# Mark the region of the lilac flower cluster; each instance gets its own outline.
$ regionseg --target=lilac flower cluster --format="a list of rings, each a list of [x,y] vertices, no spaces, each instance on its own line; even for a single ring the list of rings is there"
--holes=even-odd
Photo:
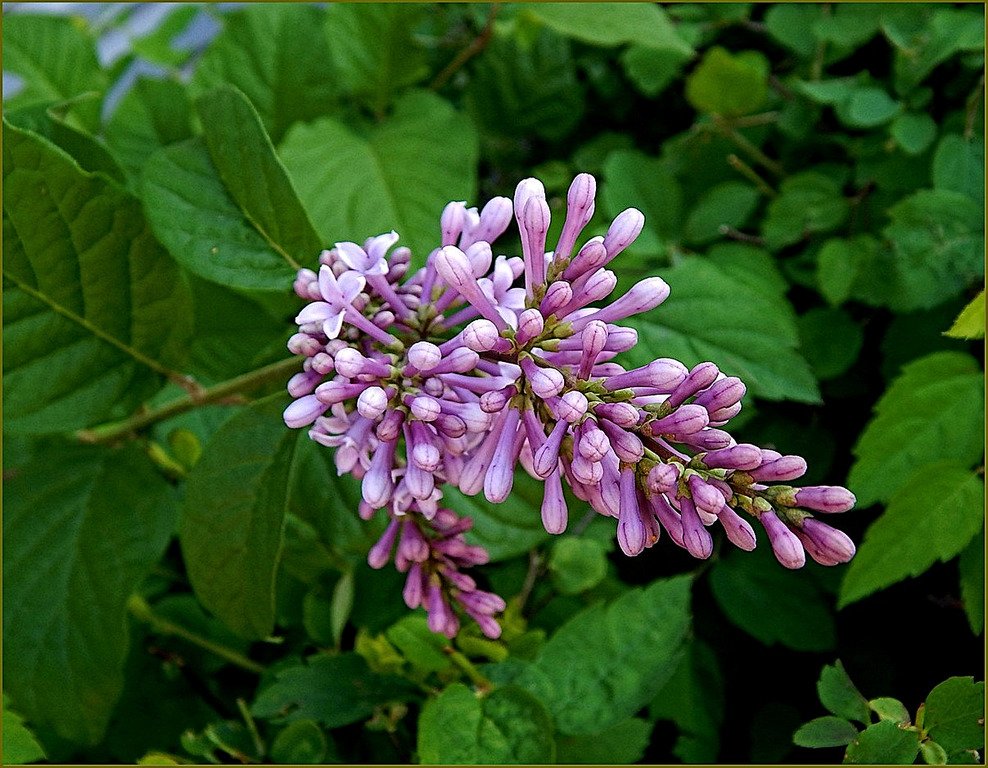
[[[617,519],[616,538],[623,552],[631,557],[656,544],[663,532],[697,559],[711,556],[715,524],[739,549],[753,550],[757,539],[749,518],[759,521],[779,562],[789,569],[803,566],[806,554],[824,566],[847,562],[856,551],[850,539],[811,514],[846,512],[856,501],[848,490],[835,486],[794,487],[784,484],[806,473],[804,459],[736,442],[723,427],[740,411],[745,385],[707,361],[691,368],[667,357],[628,371],[613,359],[637,344],[637,330],[618,323],[659,306],[669,294],[669,286],[658,276],[640,281],[622,296],[606,304],[618,281],[608,264],[640,234],[645,218],[636,208],[623,211],[605,233],[576,246],[595,209],[595,178],[581,173],[568,190],[565,219],[555,249],[546,251],[550,211],[543,186],[536,178],[521,181],[512,200],[497,196],[479,211],[459,201],[448,204],[441,216],[442,245],[429,255],[424,268],[410,271],[411,253],[393,232],[368,239],[363,245],[344,241],[320,255],[320,272],[301,269],[293,287],[308,303],[297,317],[299,329],[287,346],[306,360],[287,386],[295,400],[284,412],[288,427],[307,427],[312,440],[335,448],[337,471],[361,478],[364,519],[385,508],[391,522],[368,558],[372,567],[384,566],[397,539],[396,567],[409,574],[404,595],[409,607],[425,606],[432,629],[453,636],[460,625],[452,606],[457,604],[491,638],[501,632],[493,616],[505,608],[500,597],[481,591],[460,569],[486,561],[486,553],[462,540],[471,522],[440,506],[444,483],[499,504],[508,498],[518,465],[546,484],[540,515],[548,533],[562,534],[569,520],[564,485],[599,513]],[[522,256],[495,255],[492,244],[515,218],[520,233]]]

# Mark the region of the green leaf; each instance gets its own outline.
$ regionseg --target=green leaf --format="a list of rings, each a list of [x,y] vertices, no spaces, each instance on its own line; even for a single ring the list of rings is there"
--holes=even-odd
[[[912,8],[900,6],[894,9],[887,9],[882,16],[882,28],[889,41],[897,48],[893,64],[895,85],[900,92],[906,92],[917,86],[937,67],[959,51],[984,49],[985,28],[983,14],[978,12],[931,5],[918,5]]]
[[[844,49],[856,49],[871,39],[879,30],[881,13],[883,9],[881,3],[855,3],[844,5],[838,5],[831,7],[829,14],[822,15],[813,23],[813,32],[818,40],[827,42]]]
[[[836,378],[848,370],[856,361],[863,345],[864,337],[860,325],[849,315],[841,309],[814,308],[798,318],[798,323],[803,353],[818,379],[825,380]]]
[[[958,352],[936,352],[906,365],[876,405],[874,417],[865,428],[854,448],[856,460],[850,471],[849,483],[861,506],[888,500],[901,488],[918,467],[937,460],[955,460],[959,465],[970,466],[979,460],[983,453],[984,393],[983,375],[977,362],[969,355]]]
[[[984,171],[985,163],[984,140],[980,137],[965,138],[956,134],[948,134],[941,139],[933,158],[932,173],[933,186],[937,189],[948,190],[965,194],[974,200],[980,206],[984,206]]]
[[[562,764],[604,764],[615,765],[636,763],[641,760],[649,743],[653,727],[651,722],[638,718],[629,718],[599,733],[580,736],[562,736],[557,739],[557,763]]]
[[[842,193],[840,185],[831,178],[815,171],[808,171],[791,176],[781,183],[779,194],[769,204],[762,228],[766,243],[774,251],[796,243],[811,234],[831,231],[843,224],[848,215],[849,205]]]
[[[395,229],[400,234],[402,243],[412,248],[420,264],[440,242],[439,215],[449,200],[472,200],[476,194],[477,137],[468,119],[434,94],[415,91],[400,97],[389,119],[359,134],[333,118],[294,127],[280,147],[280,155],[324,241],[329,242],[348,240],[362,242],[368,237]]]
[[[911,723],[911,717],[909,711],[902,702],[897,699],[889,697],[880,697],[870,701],[869,706],[879,717],[882,720],[888,720],[893,722],[907,725]]]
[[[678,50],[658,50],[645,45],[633,44],[622,52],[620,60],[626,74],[640,92],[651,98],[659,95],[680,76],[684,64],[692,57],[688,54]]]
[[[768,96],[769,63],[766,57],[758,51],[742,51],[734,54],[719,46],[708,50],[697,67],[686,80],[686,96],[691,105],[699,111],[727,117],[735,117],[754,113],[764,105]]]
[[[884,720],[865,728],[849,745],[843,762],[855,764],[913,764],[919,749],[919,741],[917,732],[901,729],[895,722]]]
[[[5,483],[3,585],[4,685],[26,718],[36,725],[51,725],[60,737],[84,744],[95,744],[102,736],[123,684],[123,670],[128,648],[127,600],[165,550],[175,524],[176,506],[172,488],[155,470],[135,444],[119,450],[54,444]]]
[[[855,277],[855,259],[856,251],[851,240],[832,238],[824,243],[817,255],[817,285],[822,296],[833,306],[838,306],[850,298]]]
[[[810,81],[798,81],[794,83],[795,90],[817,103],[834,106],[842,104],[849,100],[855,88],[856,81],[853,77],[826,80]]]
[[[682,193],[679,184],[663,162],[634,150],[616,150],[608,155],[604,168],[605,181],[601,194],[606,214],[615,216],[628,207],[635,207],[645,215],[645,229],[630,250],[657,253],[663,249],[663,241],[678,239],[681,222]]]
[[[567,536],[557,540],[553,546],[548,565],[550,577],[561,594],[568,595],[578,594],[592,588],[602,581],[607,572],[607,553],[603,544],[594,540],[571,536]]]
[[[810,651],[824,651],[833,648],[835,641],[834,624],[829,599],[808,571],[790,572],[778,564],[766,546],[749,553],[733,550],[714,564],[710,574],[710,585],[717,603],[730,621],[766,645],[778,643],[797,650]]]
[[[337,89],[332,50],[323,26],[325,11],[311,5],[256,4],[224,16],[225,28],[213,41],[197,65],[191,84],[193,94],[198,95],[224,83],[233,85],[245,94],[260,114],[268,133],[277,144],[294,123],[308,121],[331,112],[335,106]]]
[[[771,6],[765,15],[764,23],[769,35],[778,42],[801,56],[808,58],[815,54],[817,43],[814,31],[816,22],[822,17],[820,7],[814,4],[793,4],[781,3]]]
[[[721,728],[724,718],[724,684],[716,656],[710,646],[694,638],[675,673],[658,693],[649,706],[649,718],[673,720],[680,731],[672,752],[685,763],[710,763],[716,761],[719,750]]]
[[[4,693],[2,711],[2,752],[5,765],[33,763],[45,759],[45,752],[34,735],[25,725],[21,716],[11,710],[11,703],[8,696]]]
[[[885,513],[869,527],[842,584],[839,605],[843,607],[901,580],[924,572],[938,560],[945,562],[958,555],[977,533],[983,524],[984,484],[977,476],[956,462],[917,463],[918,469],[890,499]]]
[[[181,359],[191,326],[188,290],[173,262],[152,237],[138,201],[106,178],[84,172],[69,157],[39,136],[4,125],[3,159],[4,179],[3,218],[4,264],[4,429],[13,432],[61,432],[92,425],[111,415],[123,416],[160,385],[162,376],[174,373],[168,367]]]
[[[487,550],[492,561],[503,560],[522,554],[550,538],[542,525],[539,512],[544,491],[543,483],[533,480],[527,473],[517,472],[512,492],[505,502],[496,504],[487,501],[482,493],[472,497],[464,496],[458,489],[451,487],[444,488],[444,498],[451,508],[473,519],[473,527],[465,536],[470,544],[482,546]]]
[[[25,84],[22,91],[4,99],[5,112],[65,101],[86,92],[103,92],[107,86],[106,77],[97,60],[93,38],[79,21],[61,16],[14,13],[4,15],[3,34],[3,70],[20,76]]]
[[[546,28],[540,28],[533,41],[522,40],[519,35],[495,34],[479,59],[464,93],[465,104],[471,116],[485,134],[504,135],[527,138],[533,134],[552,141],[560,140],[571,132],[580,121],[585,111],[583,91],[577,77],[576,67],[568,40]]]
[[[235,202],[221,180],[202,138],[197,137],[165,148],[152,155],[144,170],[143,195],[150,222],[155,234],[179,263],[202,278],[233,289],[288,293],[296,272],[297,264],[287,259],[285,247],[270,241]],[[319,252],[312,252],[310,259],[313,264]]]
[[[673,51],[692,56],[693,48],[681,38],[664,9],[655,4],[634,2],[617,5],[589,2],[576,4],[552,2],[526,6],[526,11],[536,16],[545,24],[558,32],[590,44],[608,47],[629,43],[637,43],[654,49]]]
[[[429,630],[426,616],[416,613],[404,617],[386,630],[385,634],[387,638],[413,666],[425,672],[439,672],[449,668],[451,661],[444,649],[450,646],[447,637]]]
[[[345,653],[334,656],[320,655],[309,656],[305,664],[288,667],[277,673],[273,682],[261,689],[251,709],[253,716],[279,722],[315,720],[328,729],[337,728],[366,719],[372,715],[376,706],[390,702],[409,701],[415,697],[416,689],[407,681],[396,676],[376,674],[370,671],[364,659],[355,653]]]
[[[985,292],[983,289],[961,312],[951,327],[944,335],[954,338],[965,339],[982,339],[985,335]]]
[[[329,747],[326,736],[314,720],[300,720],[291,723],[279,732],[271,746],[270,755],[272,762],[280,764],[297,764],[314,765],[324,763],[326,758]]]
[[[937,127],[932,117],[925,113],[908,112],[901,114],[894,119],[890,128],[890,133],[900,148],[908,155],[920,155],[930,146],[936,137]]]
[[[817,684],[817,691],[821,702],[828,711],[842,718],[857,721],[865,725],[869,724],[871,720],[869,703],[859,691],[849,677],[840,660],[837,660],[834,665],[828,665],[823,668]]]
[[[984,628],[985,585],[984,538],[982,534],[974,538],[961,554],[959,562],[961,595],[966,613],[972,630],[976,635],[980,635]]]
[[[628,367],[647,363],[658,357],[674,357],[689,366],[708,360],[716,363],[726,375],[740,376],[751,394],[771,400],[789,399],[805,402],[819,402],[819,392],[809,366],[796,350],[799,342],[796,319],[791,306],[776,281],[781,280],[766,252],[746,246],[727,245],[715,247],[707,258],[687,257],[674,267],[661,273],[672,289],[669,299],[653,311],[628,322],[639,330],[639,345],[624,356]]]
[[[330,48],[340,88],[347,95],[367,104],[376,112],[381,113],[399,91],[421,80],[429,74],[424,49],[415,38],[412,30],[425,14],[425,6],[411,4],[368,3],[361,5],[333,4],[326,11],[325,32],[332,44]]]
[[[689,214],[684,229],[684,240],[695,245],[703,245],[722,238],[724,227],[740,228],[747,222],[759,203],[759,191],[753,187],[741,182],[725,182],[710,189],[696,204]]]
[[[676,669],[689,627],[690,577],[676,577],[655,582],[648,587],[630,590],[609,605],[596,604],[575,615],[551,636],[537,658],[515,682],[541,697],[552,713],[559,731],[567,736],[597,733],[630,717],[655,696]]]
[[[926,763],[930,765],[946,765],[948,762],[948,757],[945,750],[938,743],[928,740],[926,740],[920,743],[920,753]]]
[[[204,127],[204,138],[213,163],[230,197],[257,232],[292,266],[315,259],[321,249],[321,242],[301,202],[260,121],[258,114],[242,92],[234,88],[222,86],[197,98],[196,106]]]
[[[274,597],[275,575],[281,552],[291,463],[296,441],[296,434],[285,427],[281,415],[286,399],[279,395],[249,406],[227,422],[210,438],[200,460],[188,475],[180,533],[183,555],[191,584],[202,604],[236,633],[248,638],[263,638],[270,634],[274,625]]]
[[[858,734],[858,729],[845,719],[833,716],[824,716],[813,719],[801,726],[793,736],[793,742],[798,746],[809,748],[821,748],[848,745]]]
[[[854,128],[872,128],[887,123],[899,112],[900,106],[899,102],[893,100],[883,88],[872,86],[859,86],[852,91],[847,101],[837,105],[837,115],[845,125]]]
[[[192,136],[192,109],[186,90],[177,80],[139,77],[121,100],[107,122],[104,131],[107,143],[114,155],[132,176],[139,178],[150,156],[159,149]]]
[[[500,687],[485,695],[477,694],[461,683],[454,683],[426,703],[418,723],[418,750],[420,763],[429,764],[538,764],[555,762],[552,719],[541,702],[526,691],[516,686]]]
[[[926,698],[924,726],[930,737],[950,753],[962,750],[981,749],[985,746],[984,725],[984,682],[976,682],[970,677],[951,677],[935,687]]]

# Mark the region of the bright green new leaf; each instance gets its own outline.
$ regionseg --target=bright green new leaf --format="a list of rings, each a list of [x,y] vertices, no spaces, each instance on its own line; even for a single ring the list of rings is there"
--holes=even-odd
[[[985,744],[984,711],[984,682],[976,682],[970,677],[951,677],[935,687],[926,698],[925,705],[924,729],[928,732],[930,737],[950,753],[962,750],[983,749]]]
[[[918,469],[890,499],[885,513],[870,526],[848,570],[841,589],[840,606],[845,606],[903,579],[923,573],[938,560],[946,562],[960,553],[983,525],[984,485],[982,480],[962,465],[949,462],[917,464]]]
[[[693,49],[678,33],[664,9],[657,4],[632,2],[617,4],[587,2],[577,4],[569,3],[542,3],[526,6],[527,11],[558,32],[590,44],[608,47],[629,43],[637,43],[654,49],[673,51],[692,56]]]
[[[427,618],[418,612],[404,617],[386,630],[385,635],[392,644],[412,666],[425,672],[437,672],[447,669],[451,664],[450,657],[443,651],[450,646],[449,640],[443,635],[432,632],[428,627]]]
[[[858,729],[848,721],[842,718],[833,716],[823,716],[814,719],[801,726],[793,736],[793,742],[798,746],[810,748],[823,748],[847,745],[859,734]]]
[[[788,399],[817,403],[819,395],[815,380],[806,361],[796,352],[799,342],[796,321],[792,308],[782,291],[758,271],[767,267],[770,276],[775,270],[770,258],[762,251],[746,246],[717,246],[708,258],[688,257],[671,269],[659,272],[671,287],[670,297],[656,309],[630,322],[639,332],[639,346],[625,354],[626,366],[645,364],[659,357],[674,357],[689,366],[708,360],[715,362],[725,374],[740,377],[753,395],[772,400]]]
[[[487,694],[477,694],[461,683],[454,683],[426,703],[418,723],[418,759],[425,764],[534,764],[551,763],[555,761],[552,719],[542,703],[530,693],[516,686],[499,687]]]
[[[943,747],[931,740],[926,740],[920,743],[920,753],[925,762],[930,765],[945,765],[949,762],[947,754]],[[955,763],[960,763],[965,761],[959,760],[954,760]],[[973,757],[969,751],[966,754]],[[978,762],[972,759],[972,762]]]
[[[177,511],[173,489],[155,470],[139,448],[133,444],[120,450],[62,445],[52,447],[5,482],[3,585],[4,685],[25,717],[35,724],[49,724],[62,738],[93,745],[101,739],[124,682],[123,671],[128,649],[127,600],[161,556],[171,536]]]
[[[866,725],[871,721],[869,704],[850,679],[840,660],[837,660],[834,665],[828,665],[823,668],[817,684],[817,691],[821,702],[828,711],[844,719],[854,720]]]
[[[824,651],[834,647],[835,633],[830,599],[807,571],[794,572],[784,569],[773,557],[770,548],[760,547],[751,553],[733,550],[713,565],[710,575],[710,585],[717,603],[730,621],[766,645],[778,643],[797,650]]]
[[[984,414],[984,378],[978,363],[967,354],[956,352],[939,352],[928,355],[905,366],[875,407],[875,416],[865,429],[854,448],[856,460],[849,473],[849,486],[857,496],[859,507],[889,500],[920,466],[943,459],[951,460],[968,467],[980,459],[983,452]]]
[[[604,209],[609,216],[616,216],[628,207],[635,207],[645,215],[645,226],[637,241],[629,249],[630,253],[639,251],[654,253],[661,251],[664,242],[677,239],[682,224],[681,219],[682,192],[678,183],[666,165],[660,160],[648,157],[635,150],[618,150],[609,154],[604,167],[604,182],[601,194]],[[623,263],[619,255],[617,263]]]
[[[888,720],[902,724],[911,724],[911,717],[909,711],[902,702],[897,699],[889,697],[880,697],[869,701],[869,707],[883,720]]]
[[[972,630],[976,635],[980,635],[984,628],[985,588],[985,578],[984,539],[983,534],[975,537],[960,555],[959,563],[961,595],[966,613]]]
[[[195,96],[228,83],[246,94],[261,116],[268,133],[277,144],[293,124],[311,120],[334,111],[337,98],[336,72],[332,64],[332,49],[324,29],[325,10],[309,4],[258,3],[224,16],[224,30],[214,39],[196,67],[190,88]]]
[[[831,178],[815,171],[809,171],[788,177],[781,185],[779,195],[770,202],[762,227],[767,246],[774,251],[796,243],[811,234],[834,230],[842,224],[848,216],[849,206],[839,185]]]
[[[170,367],[181,360],[191,327],[189,292],[176,267],[152,236],[139,202],[105,177],[84,172],[66,154],[38,136],[5,124],[3,149],[4,337],[4,429],[11,432],[62,432],[92,425],[111,416],[124,416],[159,386],[164,375],[174,375]]]
[[[578,594],[594,587],[604,578],[607,572],[606,548],[600,542],[582,537],[567,536],[557,540],[553,546],[548,565],[550,577],[560,593],[567,595]]]
[[[254,716],[280,723],[316,720],[329,730],[370,718],[376,706],[390,702],[405,702],[415,698],[417,689],[408,681],[392,675],[381,675],[371,672],[363,658],[355,653],[349,652],[333,656],[319,654],[308,657],[306,663],[287,667],[278,672],[272,682],[261,689],[251,708]]]
[[[395,230],[401,235],[400,244],[410,246],[419,265],[440,242],[439,215],[450,200],[476,201],[477,137],[468,119],[434,94],[415,91],[406,94],[397,101],[392,115],[380,124],[358,133],[335,119],[325,119],[293,128],[280,147],[280,155],[323,239],[329,244],[350,239],[361,244],[367,237]]]
[[[985,337],[985,293],[983,289],[961,312],[949,330],[943,335],[961,339],[980,339]]]
[[[930,146],[936,137],[937,129],[935,121],[926,113],[909,112],[898,115],[893,121],[890,127],[890,133],[902,150],[909,155],[920,155]]]
[[[45,758],[45,752],[34,735],[24,723],[22,717],[11,709],[11,703],[8,696],[4,693],[2,707],[2,749],[4,763],[8,765],[23,764],[37,762]]]
[[[653,698],[676,669],[690,624],[689,609],[690,576],[681,576],[657,581],[647,587],[630,590],[609,605],[596,604],[575,615],[551,636],[534,663],[523,672],[516,682],[534,693],[547,704],[561,734],[580,735],[597,733],[630,717]]]
[[[595,765],[606,764],[615,765],[636,763],[641,760],[648,745],[653,727],[651,722],[638,718],[629,718],[601,732],[582,736],[562,736],[557,738],[557,763],[562,764],[590,764]]]
[[[279,732],[271,746],[270,755],[272,762],[279,764],[294,764],[315,765],[325,763],[329,746],[326,735],[314,720],[299,720],[291,723]]]
[[[261,123],[259,115],[243,93],[235,88],[222,85],[197,98],[196,106],[204,127],[204,138],[213,164],[230,197],[257,232],[290,264],[313,263],[321,248],[321,242],[300,200]]]
[[[886,123],[890,120],[899,112],[900,104],[891,98],[883,88],[871,86],[861,86],[854,89],[847,100],[837,106],[837,114],[843,123],[853,128],[872,128]]]
[[[932,179],[934,188],[959,192],[966,194],[982,207],[985,198],[984,191],[985,187],[984,174],[985,163],[984,140],[977,136],[968,139],[956,134],[948,134],[941,139],[934,155],[932,169]]]
[[[742,182],[725,182],[710,189],[696,204],[687,217],[684,229],[684,240],[695,245],[703,245],[723,238],[723,228],[728,227],[738,229],[746,223],[758,205],[759,193],[756,188]]]
[[[742,51],[734,54],[719,46],[707,51],[703,59],[686,81],[686,96],[692,106],[701,112],[714,114],[726,117],[736,117],[756,112],[763,106],[768,96],[768,79],[770,68],[767,58],[759,51]]]
[[[844,762],[855,764],[896,764],[907,765],[913,763],[919,749],[919,740],[917,732],[904,730],[892,721],[884,720],[865,728],[848,746]]]
[[[247,407],[223,425],[210,439],[199,462],[188,475],[180,533],[182,551],[190,581],[200,602],[240,636],[262,639],[272,632],[275,617],[274,602],[275,576],[281,553],[291,462],[297,439],[295,433],[284,426],[281,416],[286,399],[278,395]]]
[[[324,28],[341,91],[367,104],[377,113],[382,113],[398,92],[430,74],[426,61],[426,51],[414,37],[413,28],[428,12],[424,4],[366,3],[361,5],[331,4],[327,10]]]

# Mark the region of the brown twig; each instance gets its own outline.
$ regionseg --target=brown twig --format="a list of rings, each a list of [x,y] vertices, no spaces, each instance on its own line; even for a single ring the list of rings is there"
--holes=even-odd
[[[468,46],[461,50],[453,60],[435,77],[429,87],[433,91],[439,91],[452,77],[459,70],[472,58],[481,52],[487,45],[492,37],[494,24],[499,8],[499,4],[493,3],[484,26],[480,33],[474,38]]]

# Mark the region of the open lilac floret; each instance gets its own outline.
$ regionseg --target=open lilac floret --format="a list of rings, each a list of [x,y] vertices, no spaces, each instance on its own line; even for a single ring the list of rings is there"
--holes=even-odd
[[[441,506],[444,484],[498,503],[509,497],[518,465],[545,484],[541,518],[547,532],[560,535],[569,523],[564,484],[600,514],[615,518],[617,544],[631,557],[656,544],[663,533],[698,559],[713,553],[712,526],[721,525],[728,540],[741,549],[754,550],[757,538],[750,519],[759,521],[779,562],[789,569],[803,566],[806,554],[824,566],[847,562],[855,553],[853,541],[812,514],[846,512],[856,503],[852,492],[837,486],[791,487],[807,469],[804,459],[736,442],[724,428],[739,411],[746,386],[708,361],[691,368],[667,357],[627,371],[614,359],[637,344],[637,331],[618,323],[662,304],[670,288],[659,276],[643,279],[617,300],[607,301],[618,280],[607,265],[639,236],[645,217],[636,208],[619,213],[605,235],[576,244],[594,212],[595,179],[580,173],[569,188],[564,225],[554,251],[545,250],[550,213],[543,186],[536,178],[521,181],[512,200],[494,197],[480,212],[459,201],[448,204],[441,216],[442,245],[429,255],[425,267],[408,275],[411,255],[394,232],[322,252],[320,273],[300,269],[294,288],[309,304],[298,314],[299,329],[287,346],[306,360],[287,388],[295,400],[284,412],[288,427],[310,427],[310,438],[334,449],[337,470],[362,479],[362,518],[384,509],[390,524],[368,556],[371,566],[381,568],[393,554],[397,569],[406,574],[405,603],[428,610],[430,628],[453,637],[461,624],[454,606],[477,622],[484,634],[497,638],[504,600],[480,589],[462,569],[487,561],[486,551],[463,540],[472,522]],[[515,217],[521,237],[522,256],[495,255],[491,246]]]

